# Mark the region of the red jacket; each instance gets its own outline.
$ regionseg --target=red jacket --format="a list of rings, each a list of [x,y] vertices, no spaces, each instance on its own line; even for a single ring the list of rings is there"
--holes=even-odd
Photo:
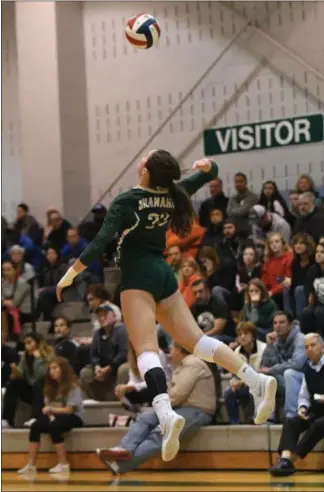
[[[284,289],[282,283],[285,277],[291,278],[291,265],[293,257],[293,254],[290,250],[279,257],[272,257],[268,260],[264,262],[262,271],[262,275],[261,279],[266,286],[268,291],[275,295],[281,293]]]

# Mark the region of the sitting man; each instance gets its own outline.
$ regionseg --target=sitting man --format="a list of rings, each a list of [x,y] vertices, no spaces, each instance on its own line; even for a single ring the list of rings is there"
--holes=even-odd
[[[298,324],[293,323],[289,313],[282,311],[277,311],[273,318],[273,327],[274,331],[268,334],[266,338],[267,344],[262,357],[260,372],[273,376],[277,379],[278,385],[278,394],[281,396],[285,395],[285,417],[293,417],[297,414],[298,394],[301,386],[306,358],[306,354],[304,344],[304,336],[301,332]]]
[[[192,306],[191,311],[199,326],[204,331],[206,335],[214,337],[225,343],[229,343],[235,340],[235,324],[232,318],[229,310],[227,304],[213,297],[206,281],[202,279],[199,279],[192,283],[192,290],[196,300],[195,304]]]
[[[277,464],[269,470],[272,476],[287,476],[293,474],[296,470],[293,463],[299,458],[303,459],[308,455],[319,441],[324,438],[324,344],[322,339],[319,334],[311,333],[305,336],[305,349],[308,357],[298,401],[298,416],[291,419],[287,419],[284,424],[279,446],[279,456]],[[299,441],[300,434],[306,431],[300,440]]]
[[[127,333],[124,325],[116,323],[116,316],[112,307],[108,304],[104,304],[98,307],[97,312],[101,328],[95,332],[91,346],[90,353],[90,360],[91,364],[83,368],[80,373],[80,384],[87,398],[102,401],[116,400],[114,391],[115,385],[119,383],[117,369],[127,360]]]
[[[176,408],[176,412],[184,417],[186,422],[180,437],[181,441],[190,434],[197,431],[203,426],[210,425],[216,410],[216,386],[214,377],[208,365],[200,359],[174,344],[171,349],[170,357],[174,370],[168,392],[172,406]],[[162,445],[162,437],[157,417],[153,410],[141,414],[131,426],[127,434],[121,441],[118,447],[107,449],[97,449],[97,455],[109,470],[116,474],[128,472],[136,468],[153,456],[160,453]]]

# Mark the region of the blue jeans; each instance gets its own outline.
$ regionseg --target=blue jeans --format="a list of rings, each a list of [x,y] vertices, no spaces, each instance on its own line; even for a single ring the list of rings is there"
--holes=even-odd
[[[278,383],[278,395],[285,396],[285,406],[284,404],[285,417],[290,418],[297,416],[298,401],[298,397],[302,382],[303,376],[303,372],[292,369],[286,369],[283,375],[276,375],[275,377]]]
[[[249,387],[244,386],[235,391],[233,391],[230,387],[225,390],[224,395],[225,403],[230,422],[232,424],[239,424],[239,403],[241,403],[245,406],[247,406],[252,398],[252,396],[249,391]]]
[[[142,413],[130,427],[127,433],[120,442],[119,446],[131,452],[133,456],[131,460],[118,460],[117,462],[121,473],[125,473],[138,467],[152,457],[160,453],[162,445],[162,436],[160,432],[159,423],[157,416],[153,411]],[[185,418],[185,425],[181,433],[181,442],[185,438],[198,431],[203,426],[211,425],[212,420],[212,416],[197,408],[189,407],[185,407],[174,410]]]
[[[304,309],[307,305],[307,301],[305,293],[304,285],[300,285],[295,287],[293,293],[295,308],[295,314],[297,319],[300,319],[301,314]]]

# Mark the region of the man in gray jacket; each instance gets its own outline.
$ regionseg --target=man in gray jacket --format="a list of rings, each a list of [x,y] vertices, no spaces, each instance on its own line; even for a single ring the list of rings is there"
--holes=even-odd
[[[231,197],[228,202],[227,209],[227,213],[228,217],[234,219],[237,227],[238,232],[243,234],[247,236],[250,232],[249,215],[250,210],[258,201],[258,197],[248,189],[247,182],[247,178],[245,174],[241,173],[236,173],[234,178],[235,182],[235,187],[237,194]]]
[[[266,336],[267,345],[262,358],[260,372],[274,376],[277,380],[278,384],[278,395],[285,395],[285,416],[289,418],[296,416],[298,404],[298,396],[302,381],[303,375],[303,370],[307,359],[304,343],[304,335],[301,333],[298,322],[292,322],[290,314],[283,311],[278,311],[273,318],[273,331]]]

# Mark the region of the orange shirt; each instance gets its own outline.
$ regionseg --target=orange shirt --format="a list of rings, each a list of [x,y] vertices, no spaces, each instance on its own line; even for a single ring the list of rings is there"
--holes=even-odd
[[[185,281],[182,278],[179,283],[179,289],[185,300],[189,308],[195,303],[196,299],[194,294],[193,293],[192,288],[192,284],[197,280],[201,278],[202,277],[198,274],[193,274],[190,278]]]
[[[175,234],[169,228],[166,234],[166,250],[165,255],[167,255],[167,250],[172,246],[179,246],[179,247],[185,258],[190,257],[196,258],[197,250],[207,229],[203,228],[195,221],[192,226],[192,228],[187,237],[181,238]]]

